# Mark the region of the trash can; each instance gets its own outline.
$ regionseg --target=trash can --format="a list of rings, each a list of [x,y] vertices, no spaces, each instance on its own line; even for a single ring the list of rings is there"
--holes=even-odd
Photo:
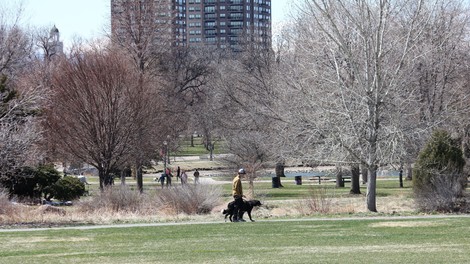
[[[295,176],[295,179],[296,185],[302,185],[302,176]]]
[[[280,188],[280,179],[277,177],[272,177],[272,188]]]

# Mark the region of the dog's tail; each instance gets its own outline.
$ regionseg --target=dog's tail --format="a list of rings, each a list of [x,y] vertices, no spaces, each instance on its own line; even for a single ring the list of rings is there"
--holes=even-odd
[[[223,215],[224,213],[224,215],[228,213],[227,210],[228,209],[224,209],[220,212],[222,212]]]

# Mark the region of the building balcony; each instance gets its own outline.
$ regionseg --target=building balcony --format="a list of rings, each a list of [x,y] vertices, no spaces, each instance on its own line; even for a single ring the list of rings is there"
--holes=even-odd
[[[243,6],[230,6],[230,8],[228,10],[231,12],[243,12]]]

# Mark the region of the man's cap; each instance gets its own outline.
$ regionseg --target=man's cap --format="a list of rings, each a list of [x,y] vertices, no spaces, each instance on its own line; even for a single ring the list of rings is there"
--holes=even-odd
[[[239,169],[238,173],[241,174],[246,174],[245,170],[242,168],[240,169]]]

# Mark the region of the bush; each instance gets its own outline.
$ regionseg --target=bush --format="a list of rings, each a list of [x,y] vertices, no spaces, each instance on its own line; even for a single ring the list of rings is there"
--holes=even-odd
[[[7,189],[10,195],[10,198],[14,196],[22,200],[26,198],[39,200],[44,191],[45,199],[50,199],[49,194],[46,190],[61,178],[59,172],[51,165],[42,165],[36,168],[26,166],[15,170],[9,175],[1,179],[0,184]]]
[[[51,199],[53,194],[48,192],[49,187],[53,185],[62,178],[59,172],[55,169],[53,165],[41,165],[36,169],[35,174],[35,178],[37,183],[37,187],[36,187],[39,193],[43,193],[44,197],[47,201]]]
[[[415,189],[415,196],[418,209],[425,212],[430,212],[434,211],[441,212],[467,212],[468,208],[467,199],[462,195],[463,191],[462,185],[459,181],[459,175],[438,174],[440,175],[434,175],[431,180],[431,184],[424,186],[420,189]]]
[[[3,188],[7,189],[10,197],[11,198],[15,196],[21,199],[26,198],[34,199],[40,197],[40,193],[36,189],[37,184],[37,180],[35,177],[35,169],[30,167],[23,167],[13,170],[7,175],[1,179],[1,184]]]
[[[13,210],[13,207],[11,202],[9,199],[8,191],[4,189],[0,189],[0,215],[11,215]]]
[[[450,137],[448,133],[444,131],[436,131],[432,136],[430,140],[420,153],[414,169],[413,187],[418,207],[421,211],[441,211],[445,212],[454,211],[460,211],[465,201],[462,199],[467,179],[463,173],[463,169],[465,162],[463,155],[458,143]]]
[[[46,190],[51,193],[51,197],[53,197],[58,200],[63,201],[73,200],[77,199],[85,193],[85,187],[83,183],[77,178],[69,176],[64,176]]]
[[[329,213],[331,210],[331,200],[327,196],[325,188],[317,188],[311,187],[307,199],[301,200],[301,204],[299,206],[299,211],[305,215],[309,215],[315,213]]]
[[[189,215],[198,214],[207,214],[211,212],[213,208],[219,204],[221,196],[221,190],[218,186],[212,185],[185,185],[173,188],[165,189],[158,193],[157,198],[163,205],[166,208],[171,210],[175,213],[184,213]]]
[[[96,211],[101,210],[115,212],[134,212],[132,213],[140,212],[146,202],[146,199],[143,199],[144,197],[140,192],[131,190],[129,187],[125,186],[113,187],[111,186],[106,188],[96,196],[93,196],[91,200],[84,202],[80,203],[82,211]]]

